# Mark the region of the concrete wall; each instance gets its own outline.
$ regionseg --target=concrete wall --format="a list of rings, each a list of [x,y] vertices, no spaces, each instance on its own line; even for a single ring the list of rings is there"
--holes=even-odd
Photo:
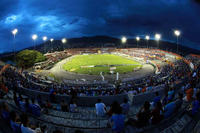
[[[152,101],[155,96],[155,92],[158,91],[160,96],[163,97],[165,92],[164,85],[158,85],[160,86],[153,87],[153,91],[142,93],[139,94],[134,96],[133,94],[122,94],[111,96],[85,96],[77,97],[77,105],[82,106],[94,106],[97,101],[97,99],[102,99],[103,101],[106,105],[111,105],[113,101],[117,101],[120,103],[122,103],[124,98],[128,98],[131,102],[131,103],[135,105],[139,104],[143,104],[145,100],[146,101]],[[49,92],[42,92],[35,90],[33,90],[25,88],[20,88],[19,87],[18,92],[24,95],[28,96],[28,98],[37,98],[38,95],[41,95],[42,100],[46,100],[45,101],[50,98]],[[67,101],[65,102],[70,102],[71,96],[63,95],[56,95],[55,98],[57,103],[59,103],[63,100]],[[176,91],[180,91],[180,89],[179,89],[184,81],[183,81],[178,84],[175,84],[174,87]]]

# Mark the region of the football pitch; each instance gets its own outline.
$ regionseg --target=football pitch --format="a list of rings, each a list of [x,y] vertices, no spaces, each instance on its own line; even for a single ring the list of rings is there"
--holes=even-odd
[[[98,75],[102,72],[105,74],[115,73],[118,72],[121,74],[123,73],[124,74],[130,72],[131,72],[136,68],[142,67],[142,65],[138,62],[128,58],[112,54],[91,54],[87,55],[77,55],[73,57],[63,65],[63,68],[64,70],[76,73],[83,74]]]

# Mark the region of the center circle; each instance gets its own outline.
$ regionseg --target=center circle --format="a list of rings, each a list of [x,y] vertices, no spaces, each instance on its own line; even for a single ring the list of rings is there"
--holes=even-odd
[[[84,55],[78,55],[74,56],[67,61],[63,66],[63,69],[67,71],[76,73],[81,74],[99,75],[101,72],[105,74],[117,73],[118,72],[120,74],[124,74],[129,72],[133,72],[133,71],[142,67],[142,64],[136,61],[131,58],[126,57],[113,54],[86,54]]]

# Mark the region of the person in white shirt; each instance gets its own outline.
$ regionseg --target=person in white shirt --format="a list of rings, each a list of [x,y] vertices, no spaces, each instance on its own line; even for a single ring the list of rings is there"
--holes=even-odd
[[[106,107],[104,103],[103,104],[101,99],[98,99],[96,105],[95,103],[96,111],[96,115],[99,116],[105,116],[106,112]]]
[[[24,114],[24,115],[21,116],[21,121],[22,123],[21,128],[21,132],[24,133],[40,133],[42,132],[38,132],[38,128],[37,131],[32,129],[28,126],[29,124],[28,116]]]
[[[36,133],[36,131],[28,127],[25,127],[22,123],[21,128],[21,132],[24,133]]]

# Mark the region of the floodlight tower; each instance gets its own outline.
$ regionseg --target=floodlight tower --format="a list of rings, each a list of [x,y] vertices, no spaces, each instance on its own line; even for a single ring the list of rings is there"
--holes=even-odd
[[[122,44],[126,44],[127,40],[127,38],[126,37],[122,37],[121,40]]]
[[[136,39],[137,43],[137,47],[138,49],[138,44],[140,40],[140,37],[137,36]]]
[[[47,40],[47,36],[43,36],[43,38],[42,38],[44,42]]]
[[[46,39],[47,41],[47,36],[43,36],[43,38],[42,38],[44,42],[44,54],[46,52],[45,45]]]
[[[34,51],[36,48],[36,39],[38,38],[37,34],[33,34],[32,37],[32,38],[34,42]]]
[[[174,33],[177,38],[176,42],[177,44],[177,54],[178,52],[178,39],[181,33],[179,30],[175,30]]]
[[[155,34],[155,38],[158,44],[158,50],[159,48],[159,40],[161,39],[161,35],[159,34]]]
[[[147,35],[145,37],[147,43],[147,47],[148,49],[148,45],[150,37],[151,36]]]
[[[64,49],[64,44],[68,43],[67,42],[67,39],[65,38],[62,39],[63,47],[63,51]]]
[[[14,39],[13,49],[14,59],[15,61],[15,37],[18,31],[19,30],[15,28],[15,29],[11,31],[13,35]]]
[[[52,38],[50,39],[51,45],[51,51],[53,47],[52,46],[52,42],[55,40]]]

